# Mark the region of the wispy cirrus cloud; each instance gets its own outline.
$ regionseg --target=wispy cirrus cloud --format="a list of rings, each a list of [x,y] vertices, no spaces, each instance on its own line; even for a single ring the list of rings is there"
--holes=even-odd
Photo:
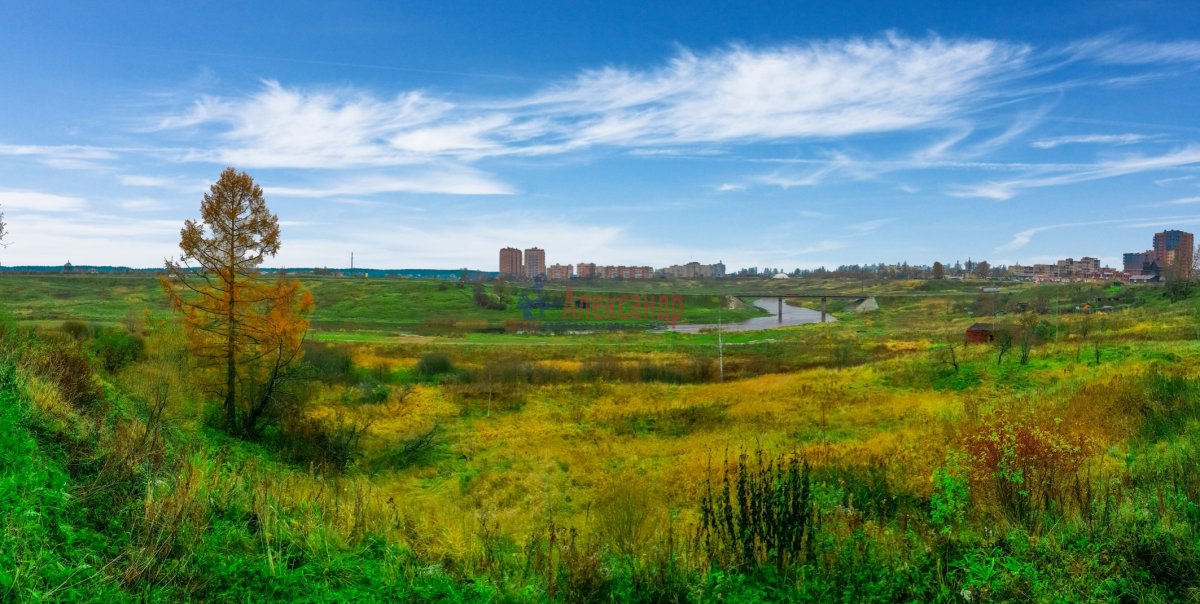
[[[1010,241],[995,248],[998,252],[1019,250],[1029,244],[1036,235],[1049,231],[1083,227],[1109,225],[1126,228],[1135,228],[1158,227],[1169,225],[1182,225],[1193,221],[1200,220],[1200,215],[1177,215],[1175,216],[1128,218],[1073,222],[1044,225],[1030,228],[1015,233]]]
[[[851,224],[846,227],[849,230],[859,234],[868,233],[876,230],[894,221],[890,218],[878,219]]]
[[[35,191],[0,191],[0,206],[11,209],[15,209],[45,212],[70,212],[83,210],[87,205],[85,200],[79,197],[47,193]]]
[[[1176,168],[1200,163],[1200,146],[1190,145],[1165,154],[1148,156],[1132,155],[1121,159],[1105,161],[1066,171],[1048,170],[1009,180],[993,181],[971,185],[960,185],[950,189],[949,194],[958,197],[979,197],[1003,201],[1010,199],[1023,189],[1059,186],[1132,174]]]
[[[764,48],[733,46],[705,54],[682,50],[662,67],[638,70],[613,67],[583,71],[576,77],[512,99],[456,102],[415,90],[384,99],[355,89],[305,90],[266,80],[260,90],[244,98],[202,97],[185,110],[159,118],[154,129],[215,136],[212,145],[198,147],[182,155],[181,160],[223,162],[262,167],[331,168],[417,164],[443,157],[467,162],[491,156],[557,154],[601,145],[636,148],[694,144],[741,143],[858,135],[929,127],[967,109],[976,95],[985,94],[996,80],[1016,74],[1030,53],[1027,47],[986,40],[915,39],[890,34],[876,39],[852,39]]]
[[[1154,184],[1160,186],[1165,186],[1177,183],[1190,181],[1196,179],[1196,175],[1186,175],[1184,176],[1163,178],[1154,180]]]
[[[516,192],[514,188],[493,178],[482,172],[472,169],[463,168],[418,171],[406,176],[378,175],[350,176],[332,180],[327,183],[314,186],[267,186],[263,188],[268,195],[283,197],[314,198],[349,197],[387,193],[421,193],[467,195],[510,195]]]
[[[737,46],[705,55],[683,51],[662,68],[640,71],[612,68],[592,70],[525,101],[524,105],[583,121],[576,138],[589,144],[637,145],[734,141],[756,141],[838,136],[911,129],[937,123],[961,111],[971,98],[988,88],[996,78],[1009,75],[1023,65],[1029,49],[993,41],[946,40],[935,37],[918,40],[890,35],[871,40],[855,39],[760,49]]]
[[[1043,149],[1050,149],[1064,145],[1075,144],[1099,144],[1126,145],[1139,143],[1155,138],[1150,136],[1141,134],[1125,133],[1127,134],[1094,134],[1061,136],[1038,139],[1030,143],[1032,147]]]
[[[131,199],[118,202],[118,205],[123,209],[136,212],[146,212],[163,210],[169,207],[164,201],[157,199],[145,198],[139,199]]]
[[[41,164],[49,167],[68,170],[89,169],[96,169],[119,157],[119,150],[81,145],[22,145],[0,144],[0,155],[11,156],[29,157]]]
[[[1065,53],[1075,58],[1116,65],[1143,65],[1148,64],[1200,62],[1200,41],[1192,40],[1181,40],[1165,42],[1129,40],[1123,37],[1112,35],[1104,35],[1076,42],[1067,46]]]
[[[192,149],[178,158],[185,161],[207,161],[257,167],[315,168],[319,169],[410,164],[420,159],[400,149],[390,147],[386,141],[400,132],[418,129],[445,115],[454,105],[417,92],[402,93],[390,99],[379,99],[352,89],[310,91],[288,88],[275,81],[265,81],[261,90],[245,98],[202,97],[184,112],[160,118],[152,127],[158,130],[191,130],[198,135],[215,128],[215,139],[210,146]]]
[[[85,160],[106,160],[115,159],[118,155],[116,150],[80,145],[22,145],[0,144],[0,155],[17,156],[34,156],[46,158]]]

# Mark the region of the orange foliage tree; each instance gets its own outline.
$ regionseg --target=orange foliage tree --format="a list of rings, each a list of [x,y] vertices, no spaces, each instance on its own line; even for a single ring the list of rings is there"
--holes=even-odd
[[[167,260],[162,284],[175,310],[181,312],[191,351],[198,362],[201,380],[212,395],[221,400],[222,417],[227,431],[245,438],[255,438],[266,424],[278,420],[287,405],[283,387],[294,375],[294,368],[302,353],[302,343],[309,327],[306,317],[313,308],[312,296],[299,283],[280,272],[274,281],[264,282],[258,269],[266,257],[277,254],[281,242],[277,216],[268,211],[262,191],[249,175],[228,167],[201,201],[201,221],[187,220],[181,232],[179,261]]]

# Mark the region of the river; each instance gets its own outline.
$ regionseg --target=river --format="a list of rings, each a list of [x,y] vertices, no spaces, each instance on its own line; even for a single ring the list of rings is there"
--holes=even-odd
[[[762,330],[821,322],[821,311],[795,306],[784,303],[781,322],[778,316],[778,298],[759,298],[754,301],[755,306],[770,312],[771,316],[763,317],[757,317],[743,321],[730,323],[723,323],[720,327],[722,331],[727,332]],[[678,324],[668,330],[686,333],[695,333],[705,330],[716,330],[718,324]],[[831,322],[835,320],[832,315],[826,314],[826,321]]]

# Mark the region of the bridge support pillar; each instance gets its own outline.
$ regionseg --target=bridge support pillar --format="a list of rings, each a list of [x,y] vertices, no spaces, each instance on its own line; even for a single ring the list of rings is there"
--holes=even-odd
[[[782,324],[783,302],[783,298],[779,296],[778,301],[778,323]]]
[[[821,323],[826,323],[826,304],[827,298],[823,296],[821,298]]]

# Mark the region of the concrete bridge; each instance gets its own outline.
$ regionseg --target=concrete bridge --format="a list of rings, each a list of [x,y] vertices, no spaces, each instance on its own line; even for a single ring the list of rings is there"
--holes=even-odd
[[[735,292],[733,293],[687,293],[682,295],[693,296],[716,295],[755,299],[774,298],[778,300],[777,318],[779,322],[783,323],[783,306],[785,298],[819,299],[821,303],[821,323],[826,322],[827,311],[826,306],[828,299],[860,299],[877,297],[873,295],[865,294],[854,295],[850,294],[793,293],[782,293],[778,292],[764,293],[757,293]],[[607,294],[654,295],[658,292],[651,291],[624,291],[598,290]],[[568,290],[549,289],[545,291],[557,291],[564,292]],[[592,290],[578,290],[583,293]],[[898,294],[900,298],[906,294]]]
[[[789,293],[785,294],[776,292],[777,293],[759,294],[736,294],[736,297],[752,297],[756,299],[765,298],[777,298],[778,304],[778,309],[777,314],[779,323],[783,323],[783,306],[785,298],[794,298],[819,299],[821,304],[821,322],[825,324],[827,315],[826,305],[829,298],[854,299],[862,299],[871,296],[859,295],[833,294],[815,294]]]

